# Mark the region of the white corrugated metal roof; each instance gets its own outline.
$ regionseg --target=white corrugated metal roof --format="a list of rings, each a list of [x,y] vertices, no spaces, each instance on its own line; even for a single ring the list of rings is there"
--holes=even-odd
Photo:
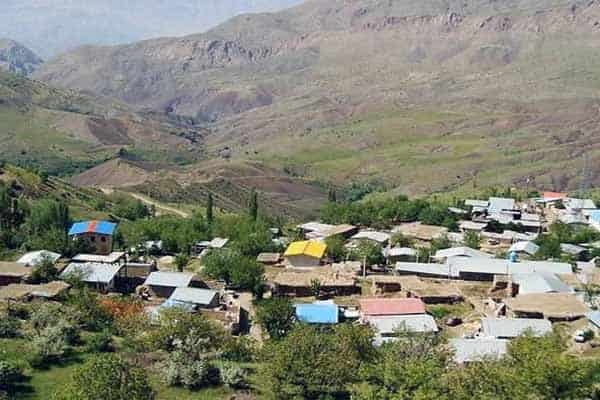
[[[388,250],[388,256],[391,257],[412,256],[414,256],[413,257],[417,255],[417,251],[415,249],[406,247],[393,247]]]
[[[482,318],[481,322],[482,326],[482,335],[487,337],[502,338],[514,338],[529,332],[535,336],[542,336],[553,331],[550,321],[543,319],[513,318]]]
[[[572,268],[570,264],[566,263],[543,261],[526,261],[514,263],[507,260],[497,259],[456,257],[448,259],[448,263],[452,272],[457,275],[461,272],[497,274],[541,273],[560,274],[573,274]]]
[[[511,198],[506,198],[490,197],[488,211],[490,214],[494,214],[502,212],[504,210],[513,210],[515,207],[515,200]]]
[[[538,245],[531,241],[520,241],[515,243],[510,247],[509,252],[523,252],[532,255],[536,254],[539,249]]]
[[[587,249],[583,247],[577,245],[566,243],[560,243],[560,248],[563,253],[566,253],[572,255],[578,255],[586,251],[587,251]]]
[[[551,293],[556,292],[570,293],[574,292],[573,288],[564,283],[553,274],[531,273],[527,274],[515,274],[512,276],[512,280],[519,285],[519,294],[542,293]]]
[[[390,234],[384,232],[370,231],[362,231],[352,236],[351,240],[352,239],[357,240],[365,239],[374,241],[380,243],[384,243],[390,240]]]
[[[79,254],[73,257],[71,261],[79,262],[102,263],[111,264],[116,263],[122,258],[124,258],[125,254],[124,252],[113,252],[108,255],[86,254]]]
[[[123,266],[101,263],[70,263],[63,271],[60,276],[63,279],[73,275],[80,276],[84,282],[93,283],[110,283]]]
[[[438,259],[445,259],[451,257],[471,257],[488,258],[492,258],[492,255],[481,251],[464,246],[460,247],[457,247],[440,250],[437,251],[433,257],[433,258]]]
[[[176,287],[188,287],[194,276],[192,273],[174,272],[157,271],[150,273],[143,285],[153,286]]]
[[[427,314],[417,314],[413,315],[392,316],[386,317],[370,317],[364,322],[368,322],[381,335],[392,334],[399,330],[404,330],[415,333],[436,332],[438,331],[438,327],[433,317]]]
[[[506,355],[508,348],[508,340],[488,338],[486,339],[451,339],[449,342],[454,351],[454,358],[455,362],[461,364],[467,362],[481,361],[487,359],[499,359]]]
[[[218,292],[213,290],[199,288],[181,287],[177,287],[170,297],[169,300],[180,302],[201,305],[207,305],[211,304],[215,297],[218,296]]]
[[[403,273],[427,274],[445,277],[450,276],[450,271],[449,266],[445,264],[431,263],[420,263],[402,262],[398,262],[395,267],[396,271]]]
[[[36,266],[46,259],[50,260],[54,264],[61,256],[60,254],[44,250],[39,250],[41,251],[36,251],[27,253],[22,256],[17,262],[24,265],[29,266]]]
[[[487,208],[489,205],[489,201],[485,200],[468,199],[464,201],[466,206],[477,207]]]

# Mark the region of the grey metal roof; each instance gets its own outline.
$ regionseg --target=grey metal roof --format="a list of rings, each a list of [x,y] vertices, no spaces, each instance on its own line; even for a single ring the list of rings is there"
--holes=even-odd
[[[170,297],[169,300],[180,302],[201,305],[207,305],[211,304],[216,296],[218,296],[218,292],[213,290],[199,288],[181,287],[177,287]]]
[[[402,262],[398,262],[395,267],[396,271],[403,273],[425,274],[446,277],[450,276],[450,271],[449,266],[444,264],[430,263],[420,263]]]
[[[532,273],[527,274],[514,274],[512,277],[512,281],[519,284],[519,294],[542,293],[561,293],[559,292],[567,293],[571,293],[575,292],[572,288],[559,279],[554,274]]]
[[[488,211],[490,214],[494,214],[502,212],[504,210],[513,210],[515,207],[515,200],[511,198],[506,198],[490,197]]]
[[[564,202],[565,206],[568,208],[581,210],[584,209],[597,209],[596,205],[593,200],[589,199],[588,199],[567,198]]]
[[[461,364],[467,362],[481,361],[485,359],[499,359],[506,355],[508,348],[508,340],[487,338],[485,339],[451,339],[449,342],[454,351],[454,362]]]
[[[520,241],[515,243],[510,247],[509,251],[512,252],[523,252],[532,255],[536,254],[539,249],[538,245],[531,241]]]
[[[388,250],[387,255],[391,257],[410,256],[415,256],[417,255],[417,251],[415,249],[407,247],[393,247]]]
[[[374,241],[380,243],[384,243],[390,240],[390,234],[384,232],[370,231],[361,231],[350,238],[353,239],[357,240],[364,239]]]
[[[566,253],[572,255],[578,255],[586,251],[587,251],[587,249],[583,247],[577,245],[566,243],[560,243],[560,248],[563,253]]]
[[[482,335],[487,337],[502,338],[515,338],[527,332],[531,332],[535,336],[541,336],[546,334],[552,332],[552,326],[549,320],[543,319],[511,318],[502,319],[498,318],[482,318],[481,322],[482,326]]]
[[[454,257],[448,260],[452,274],[457,276],[462,272],[490,274],[496,274],[500,275],[504,274],[535,273],[566,274],[573,274],[571,265],[567,263],[563,263],[543,261],[528,261],[513,263],[507,260],[498,259],[478,258]]]
[[[599,328],[600,328],[600,311],[593,311],[586,314],[587,319],[594,325]]]
[[[73,275],[79,276],[84,282],[91,283],[110,283],[115,277],[122,267],[119,265],[99,263],[70,263],[63,271],[60,276],[63,279]]]
[[[433,316],[426,314],[417,314],[415,315],[389,316],[390,317],[369,317],[366,321],[381,335],[392,334],[399,330],[404,330],[415,333],[436,332],[438,331],[438,327]]]
[[[470,199],[466,199],[468,200],[465,200],[465,205],[475,207],[480,207],[487,208],[489,205],[489,201],[485,200]]]
[[[157,271],[151,273],[147,278],[143,285],[153,286],[176,287],[188,287],[194,276],[195,275],[191,273],[175,272],[171,272]]]
[[[60,254],[52,252],[45,250],[41,250],[39,251],[35,251],[24,254],[17,262],[24,265],[29,266],[36,266],[45,260],[49,260],[54,264],[61,256]]]
[[[464,246],[460,247],[455,247],[446,249],[438,250],[433,257],[437,259],[445,259],[451,257],[467,257],[492,258],[492,255],[481,251]]]

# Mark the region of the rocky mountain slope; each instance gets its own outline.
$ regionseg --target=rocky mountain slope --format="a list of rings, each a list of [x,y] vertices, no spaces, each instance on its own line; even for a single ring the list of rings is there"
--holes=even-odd
[[[35,76],[52,84],[115,97],[138,108],[189,117],[213,132],[206,138],[207,156],[257,160],[292,174],[335,182],[379,179],[403,192],[418,193],[458,187],[525,182],[534,177],[534,186],[561,189],[578,187],[585,152],[593,166],[600,165],[600,143],[598,139],[600,77],[596,68],[600,59],[600,2],[592,0],[423,0],[415,1],[365,0],[314,0],[280,13],[239,16],[203,34],[146,41],[115,47],[87,47],[64,55],[43,66]],[[591,181],[600,185],[600,174],[592,174]]]
[[[0,69],[7,71],[24,75],[29,75],[39,67],[42,63],[42,59],[29,49],[13,40],[0,38]]]
[[[243,13],[278,10],[299,3],[300,0],[131,0],[124,1],[110,0],[79,1],[65,0],[3,0],[0,9],[0,36],[5,35],[23,42],[45,58],[49,58],[64,51],[86,44],[111,45],[164,36],[179,36],[203,31],[220,23],[233,16]]]
[[[19,75],[0,71],[0,159],[20,166],[40,168],[54,174],[64,175],[84,170],[96,164],[119,155],[135,159],[175,163],[199,159],[197,144],[203,133],[181,124],[131,111],[128,106],[109,100],[100,101],[71,90],[59,90],[40,82],[31,80]]]

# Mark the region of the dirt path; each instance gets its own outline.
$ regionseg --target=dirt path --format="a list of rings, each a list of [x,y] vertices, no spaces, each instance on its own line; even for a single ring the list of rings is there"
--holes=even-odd
[[[141,201],[147,205],[154,206],[157,210],[161,210],[167,212],[172,213],[184,218],[189,218],[190,214],[181,210],[171,207],[163,205],[155,201],[144,196],[133,193],[129,193],[129,195],[136,199]]]
[[[149,206],[154,206],[157,210],[161,210],[165,212],[172,213],[184,218],[189,218],[190,214],[181,210],[171,207],[163,205],[149,198],[135,193],[127,192],[123,192],[140,201]],[[114,193],[114,189],[110,188],[99,188],[102,192],[108,195]]]

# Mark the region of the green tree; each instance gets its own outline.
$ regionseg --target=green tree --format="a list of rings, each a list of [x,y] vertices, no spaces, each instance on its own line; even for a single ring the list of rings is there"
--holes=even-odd
[[[250,218],[255,222],[258,218],[258,195],[255,189],[252,189],[250,193],[249,206],[248,205]]]
[[[468,247],[474,249],[480,249],[481,245],[481,237],[478,233],[470,231],[465,233],[464,238],[464,244]]]
[[[290,400],[295,399],[344,399],[349,397],[348,387],[359,379],[359,371],[373,360],[375,352],[373,345],[373,334],[370,328],[366,326],[347,324],[338,325],[329,330],[323,330],[308,325],[300,324],[283,340],[269,342],[265,347],[259,374],[262,393],[266,399]]]
[[[295,310],[289,299],[285,298],[272,298],[270,299],[265,299],[258,303],[256,315],[257,320],[265,332],[267,332],[272,339],[280,339],[286,336],[292,329],[295,323]]]
[[[55,396],[55,400],[151,400],[156,397],[151,387],[145,370],[138,366],[131,364],[119,356],[111,354],[101,354],[92,357],[82,366],[75,370],[68,386]]]
[[[59,273],[53,262],[50,258],[45,258],[33,268],[29,279],[31,283],[37,284],[42,283],[47,283],[58,279]]]
[[[229,285],[239,289],[251,290],[256,294],[260,294],[264,283],[264,267],[254,259],[245,256],[233,249],[219,249],[210,251],[203,259],[204,267],[204,273],[214,279],[220,279],[224,281]]]
[[[190,259],[189,255],[188,255],[184,253],[181,253],[175,256],[175,264],[179,272],[183,272],[185,268],[189,263]]]
[[[372,241],[368,240],[360,240],[356,249],[350,250],[350,256],[353,260],[362,262],[366,261],[366,265],[370,267],[374,265],[381,265],[385,263],[385,259],[381,245]]]
[[[332,203],[336,203],[337,201],[337,196],[336,191],[334,188],[330,188],[328,192],[328,201]]]
[[[324,241],[327,246],[327,254],[329,258],[335,262],[339,262],[343,261],[346,254],[345,242],[344,238],[340,235],[336,235],[329,237]]]
[[[414,244],[414,240],[410,238],[405,236],[401,233],[397,233],[393,235],[392,234],[391,241],[390,239],[392,246],[405,247],[412,247]]]
[[[213,197],[212,193],[209,192],[207,201],[206,212],[206,218],[208,225],[212,225],[214,220],[213,207],[214,206],[213,201]]]

